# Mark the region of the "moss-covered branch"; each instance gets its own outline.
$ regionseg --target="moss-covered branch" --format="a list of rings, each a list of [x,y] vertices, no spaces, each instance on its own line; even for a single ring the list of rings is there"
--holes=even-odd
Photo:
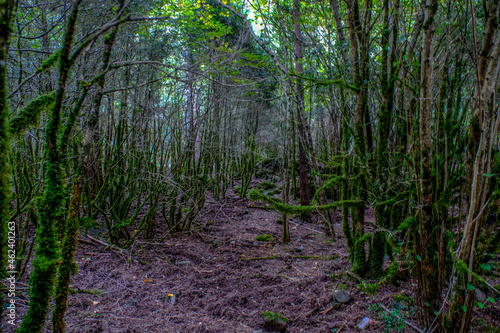
[[[355,200],[345,200],[337,201],[330,203],[326,205],[318,206],[298,206],[287,204],[282,203],[277,201],[271,197],[264,194],[256,190],[252,189],[249,193],[248,196],[250,200],[255,201],[262,200],[269,204],[277,211],[286,214],[297,214],[310,213],[316,210],[325,210],[334,209],[340,207],[344,205],[349,206],[355,206],[360,204],[360,202]]]
[[[12,135],[18,135],[30,127],[37,124],[40,118],[41,112],[48,109],[55,100],[56,95],[54,91],[47,94],[45,94],[33,100],[20,111],[19,114],[10,120],[10,128]]]

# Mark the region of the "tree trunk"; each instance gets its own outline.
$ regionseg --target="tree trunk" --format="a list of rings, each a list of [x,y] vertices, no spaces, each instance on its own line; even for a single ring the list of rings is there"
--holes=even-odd
[[[9,116],[9,107],[7,97],[7,70],[8,58],[9,40],[11,32],[11,20],[16,10],[17,5],[17,1],[12,0],[0,2],[0,279],[4,280],[7,276],[6,265],[7,251],[6,236],[7,224],[9,218],[10,204],[10,192],[9,175],[8,158],[10,150],[10,135],[8,118]],[[0,303],[2,306],[0,310],[0,317],[3,317],[3,313],[4,309],[3,304],[3,293],[0,293]],[[14,270],[14,265],[9,265],[9,270]],[[0,326],[0,332],[2,331]]]
[[[307,155],[309,142],[308,141],[305,122],[306,122],[305,115],[304,88],[301,77],[303,70],[302,40],[300,16],[301,16],[301,0],[294,0],[293,3],[294,39],[295,67],[295,71],[296,79],[294,87],[294,91],[297,105],[297,126],[299,137],[298,143],[299,163],[300,204],[307,207],[310,203],[309,186],[309,160]],[[311,220],[310,213],[301,213],[301,219],[306,222],[310,222]]]
[[[81,0],[74,0],[68,20],[59,62],[59,78],[55,101],[49,115],[46,127],[45,138],[46,145],[45,149],[46,161],[45,190],[40,207],[40,219],[36,237],[37,244],[36,257],[32,264],[33,270],[30,276],[30,299],[29,308],[17,332],[41,332],[43,328],[47,314],[56,268],[60,263],[57,240],[54,223],[59,217],[64,195],[60,156],[57,144],[58,135],[61,119],[61,114],[68,76],[71,65],[69,57],[74,34],[78,10]]]
[[[438,5],[438,0],[426,0],[425,5],[425,20],[423,28],[421,71],[420,108],[420,153],[421,157],[420,172],[420,220],[418,238],[415,242],[419,244],[415,252],[417,259],[416,263],[420,268],[421,291],[421,304],[419,304],[423,310],[423,325],[429,328],[435,316],[434,312],[438,310],[441,303],[441,297],[439,293],[435,258],[437,254],[437,239],[435,230],[436,226],[433,219],[433,186],[431,170],[432,170],[432,142],[431,125],[433,102],[432,104],[433,72],[433,42],[435,34],[435,24],[434,20]]]

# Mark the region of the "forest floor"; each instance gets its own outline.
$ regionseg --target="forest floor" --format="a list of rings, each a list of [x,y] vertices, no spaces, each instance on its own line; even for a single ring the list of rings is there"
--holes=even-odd
[[[196,228],[191,232],[169,235],[162,241],[137,240],[129,254],[111,249],[82,235],[76,259],[79,269],[71,287],[80,291],[87,290],[93,293],[77,293],[69,296],[69,308],[66,316],[67,332],[207,332],[211,333],[266,332],[261,314],[267,310],[282,314],[290,320],[286,332],[416,332],[402,321],[402,316],[407,322],[415,323],[413,286],[409,278],[398,285],[383,284],[373,296],[359,290],[356,279],[348,274],[350,267],[345,239],[341,231],[341,213],[335,219],[336,242],[326,239],[319,223],[302,224],[295,220],[291,221],[290,227],[292,242],[286,246],[281,243],[282,226],[276,222],[280,215],[270,209],[252,208],[252,204],[230,192],[222,202],[208,202]],[[498,303],[475,312],[473,332],[483,332],[486,325],[500,326],[500,313]],[[343,304],[331,302],[333,290],[344,290],[350,294],[351,300]],[[256,242],[256,235],[272,234],[275,242]],[[105,239],[105,229],[91,231],[95,239]],[[20,306],[17,314],[19,323],[26,310],[26,306]],[[370,321],[363,330],[356,327],[366,317]],[[366,222],[374,222],[373,211],[367,211]],[[4,332],[12,332],[12,327],[4,320]],[[313,217],[317,221],[322,217],[318,215]],[[157,230],[160,236],[164,230]]]

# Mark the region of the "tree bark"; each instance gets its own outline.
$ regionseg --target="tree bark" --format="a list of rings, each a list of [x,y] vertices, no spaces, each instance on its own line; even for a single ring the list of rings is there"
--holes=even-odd
[[[294,87],[297,106],[296,108],[297,120],[297,126],[299,137],[298,143],[299,163],[299,176],[300,198],[300,204],[307,207],[310,203],[309,186],[309,160],[307,155],[309,142],[308,141],[305,122],[306,122],[305,115],[304,88],[301,77],[303,70],[302,38],[300,17],[301,15],[301,0],[293,0],[294,39],[295,71],[296,78]],[[311,221],[310,213],[303,213],[300,218],[307,222]]]
[[[10,215],[10,191],[8,158],[10,150],[10,142],[9,107],[7,97],[7,71],[8,57],[9,41],[11,33],[11,21],[16,11],[17,5],[17,0],[9,0],[0,3],[0,279],[4,279],[7,277],[6,264],[7,255],[6,238],[7,223]],[[3,293],[0,293],[0,304],[3,305]],[[0,310],[0,317],[3,317],[4,306]],[[0,326],[0,333],[2,329]]]
[[[433,186],[431,170],[432,170],[432,138],[431,125],[433,102],[432,104],[434,50],[433,45],[435,33],[435,16],[438,6],[438,0],[428,0],[424,2],[425,8],[425,20],[423,26],[422,55],[421,64],[420,113],[420,126],[419,130],[421,163],[420,168],[420,218],[418,238],[414,243],[420,243],[415,252],[417,256],[416,264],[420,266],[418,279],[421,279],[421,307],[423,311],[423,325],[429,328],[435,316],[434,312],[438,310],[441,303],[441,295],[439,294],[435,258],[437,254],[437,239],[435,230],[436,226],[433,219]]]

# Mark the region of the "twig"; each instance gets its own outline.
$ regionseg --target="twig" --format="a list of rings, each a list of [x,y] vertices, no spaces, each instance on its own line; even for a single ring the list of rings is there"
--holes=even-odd
[[[90,241],[84,239],[78,238],[78,241],[82,242],[95,246],[96,246],[98,245]]]
[[[107,247],[111,246],[109,244],[95,238],[87,234],[86,237],[93,241],[94,241],[98,243]]]

